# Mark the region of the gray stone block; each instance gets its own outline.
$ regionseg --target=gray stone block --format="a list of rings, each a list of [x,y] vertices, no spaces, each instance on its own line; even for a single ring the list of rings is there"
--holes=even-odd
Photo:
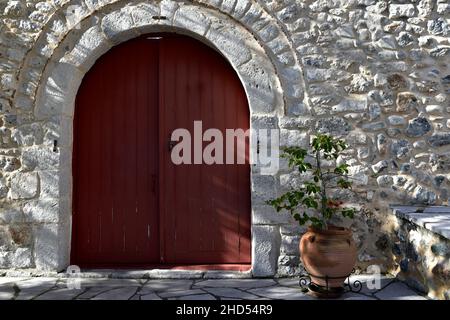
[[[119,11],[114,11],[108,14],[102,19],[101,26],[103,32],[106,36],[112,43],[117,44],[138,36],[137,30],[135,28],[134,22],[129,9],[123,9]]]
[[[39,179],[37,173],[15,173],[11,178],[11,187],[10,191],[12,199],[32,199],[38,195],[39,187]]]
[[[253,267],[252,272],[255,277],[264,277],[276,275],[278,257],[280,248],[281,237],[278,227],[270,226],[255,226],[252,227],[253,240],[252,238],[252,255],[253,259],[252,264]]]

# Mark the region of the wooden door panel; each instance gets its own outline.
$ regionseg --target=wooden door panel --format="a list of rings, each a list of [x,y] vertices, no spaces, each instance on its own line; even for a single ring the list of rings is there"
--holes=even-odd
[[[159,234],[158,194],[156,184],[158,175],[158,44],[144,39],[136,39],[113,49],[100,59],[86,76],[77,96],[74,132],[74,203],[72,261],[80,265],[115,266],[131,264],[158,263],[160,257]]]
[[[165,180],[162,193],[161,213],[164,220],[164,251],[167,263],[250,263],[250,191],[249,187],[250,171],[249,165],[174,165],[171,160],[169,150],[162,151],[162,164]],[[236,74],[221,56],[213,50],[194,40],[187,38],[165,38],[161,41],[160,70],[165,70],[160,75],[160,95],[165,98],[161,110],[163,127],[161,131],[164,138],[168,140],[173,130],[183,127],[194,133],[194,120],[202,120],[203,129],[216,128],[225,133],[226,129],[240,128],[246,130],[249,126],[249,113],[245,93]]]

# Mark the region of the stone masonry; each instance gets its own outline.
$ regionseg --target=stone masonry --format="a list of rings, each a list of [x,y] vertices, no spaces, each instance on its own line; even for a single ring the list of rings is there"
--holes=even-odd
[[[72,121],[74,99],[83,76],[100,56],[113,46],[142,34],[158,31],[175,31],[188,34],[212,45],[226,57],[241,79],[248,96],[253,128],[280,128],[281,146],[306,144],[315,132],[329,133],[346,139],[351,147],[338,161],[348,163],[354,182],[353,191],[334,194],[360,209],[356,221],[340,221],[352,227],[358,244],[360,270],[377,263],[385,271],[396,270],[401,266],[392,251],[396,239],[391,227],[395,220],[389,209],[390,204],[448,205],[450,197],[450,0],[200,0],[196,1],[144,0],[28,0],[24,1],[2,0],[0,7],[0,267],[59,271],[67,267],[70,247]],[[252,271],[254,276],[293,275],[300,272],[298,246],[300,229],[286,213],[278,214],[264,202],[302,180],[282,163],[280,171],[272,176],[261,175],[256,167],[252,173]]]
[[[392,252],[399,267],[395,271],[397,278],[405,282],[411,287],[421,292],[425,293],[430,297],[436,299],[445,299],[450,300],[450,214],[449,207],[432,207],[397,206],[392,209],[398,219],[392,233],[393,237]]]

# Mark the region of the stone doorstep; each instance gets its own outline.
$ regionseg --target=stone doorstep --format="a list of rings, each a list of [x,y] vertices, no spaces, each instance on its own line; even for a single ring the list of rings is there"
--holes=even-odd
[[[134,279],[239,279],[252,278],[251,272],[244,272],[222,271],[213,270],[209,271],[187,270],[177,270],[155,269],[150,270],[107,270],[87,270],[81,273],[81,277],[92,278],[100,278],[125,279],[129,278]]]
[[[162,269],[140,270],[127,270],[105,269],[87,269],[78,274],[77,277],[85,279],[253,279],[251,271],[242,272],[234,271],[226,271],[212,270],[208,271],[188,270],[172,270]],[[14,269],[12,270],[0,270],[0,280],[2,276],[17,278],[48,278],[46,277],[62,279],[69,278],[68,274],[64,272],[46,272],[34,270],[35,269],[25,270]]]
[[[450,207],[444,206],[400,206],[393,205],[391,208],[396,216],[424,228],[445,238],[450,240]]]

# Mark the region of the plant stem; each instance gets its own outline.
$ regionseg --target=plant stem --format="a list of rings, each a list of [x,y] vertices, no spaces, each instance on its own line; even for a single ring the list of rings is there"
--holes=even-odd
[[[327,231],[328,227],[326,219],[326,214],[325,210],[327,205],[326,186],[326,184],[323,175],[320,160],[320,150],[316,150],[316,163],[318,172],[318,176],[321,184],[321,212],[323,219],[324,229]]]

